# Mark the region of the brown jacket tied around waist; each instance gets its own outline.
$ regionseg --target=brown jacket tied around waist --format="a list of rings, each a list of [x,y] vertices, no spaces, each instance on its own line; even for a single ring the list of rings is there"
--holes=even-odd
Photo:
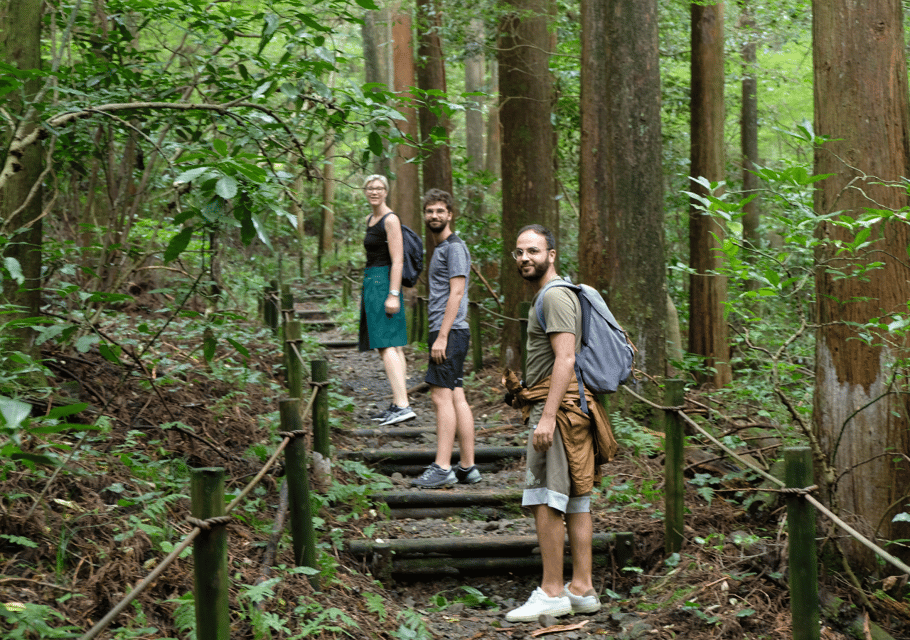
[[[590,418],[581,408],[577,381],[574,374],[555,417],[565,447],[569,465],[573,495],[584,495],[592,490],[595,482],[600,480],[600,466],[613,459],[618,449],[605,410],[586,390],[586,401],[591,414]],[[546,401],[550,386],[550,376],[530,388],[523,387],[517,373],[505,369],[503,381],[507,391],[512,397],[512,406],[521,410],[523,417],[527,423],[532,405]]]

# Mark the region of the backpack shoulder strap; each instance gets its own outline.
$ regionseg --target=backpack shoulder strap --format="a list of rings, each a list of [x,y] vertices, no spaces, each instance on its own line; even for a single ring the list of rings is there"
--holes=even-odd
[[[579,287],[576,285],[561,278],[554,278],[545,285],[537,297],[535,304],[535,309],[539,325],[546,331],[546,323],[543,314],[543,304],[544,296],[549,289],[553,287],[567,287],[578,293]]]

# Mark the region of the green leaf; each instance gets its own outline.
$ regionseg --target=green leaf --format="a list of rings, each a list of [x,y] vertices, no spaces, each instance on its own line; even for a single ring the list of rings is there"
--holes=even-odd
[[[227,341],[242,355],[246,358],[249,358],[250,356],[248,349],[243,345],[231,338],[227,338]]]
[[[217,343],[215,338],[211,335],[206,335],[204,339],[203,351],[203,355],[206,362],[209,363],[212,361],[215,355]]]
[[[382,156],[384,150],[381,136],[375,131],[371,131],[368,136],[368,146],[370,151],[376,156]]]
[[[99,351],[102,356],[103,357],[110,362],[120,365],[122,365],[119,356],[121,349],[118,345],[111,346],[106,343],[99,343]]]
[[[363,8],[369,10],[377,10],[380,8],[371,0],[356,0],[357,4]]]
[[[171,239],[164,253],[164,262],[168,263],[176,259],[187,247],[194,231],[194,227],[190,226],[183,229]]]
[[[175,182],[182,183],[190,183],[196,178],[202,175],[208,171],[210,167],[197,167],[183,172],[175,180]]]
[[[25,460],[38,465],[51,466],[57,466],[60,462],[56,459],[46,455],[26,453],[25,451],[11,454],[10,458],[14,460]]]
[[[84,410],[89,406],[88,403],[78,403],[54,408],[48,413],[47,418],[52,419],[59,419],[67,416],[76,414]]]
[[[235,178],[228,176],[223,176],[216,184],[215,190],[218,195],[225,199],[231,199],[236,196],[238,188],[238,184]]]
[[[27,403],[12,399],[0,397],[0,417],[2,417],[4,426],[11,430],[20,428],[22,424],[31,415],[31,405]]]
[[[17,284],[22,285],[25,281],[24,275],[23,275],[19,261],[15,258],[11,257],[5,257],[5,268],[10,274],[11,278],[17,282]]]
[[[213,149],[222,157],[227,157],[229,154],[227,143],[223,140],[219,138],[215,138],[212,142]]]

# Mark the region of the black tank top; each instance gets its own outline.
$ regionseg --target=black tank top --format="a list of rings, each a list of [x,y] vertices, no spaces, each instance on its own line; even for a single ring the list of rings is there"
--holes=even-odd
[[[384,225],[386,217],[391,214],[386,214],[375,224],[367,227],[363,242],[366,253],[366,268],[380,266],[390,266],[392,262],[388,246],[386,231]]]

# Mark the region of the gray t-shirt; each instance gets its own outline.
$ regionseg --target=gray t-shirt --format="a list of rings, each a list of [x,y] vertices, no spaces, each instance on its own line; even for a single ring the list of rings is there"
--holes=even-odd
[[[465,277],[465,290],[452,329],[469,329],[466,319],[468,304],[468,291],[470,271],[470,254],[466,245],[454,232],[435,248],[428,271],[429,290],[428,317],[430,331],[440,331],[450,291],[450,279],[459,276]]]
[[[581,323],[582,317],[580,303],[575,293],[567,288],[561,286],[548,288],[543,300],[542,311],[548,329],[545,333],[537,318],[536,303],[539,291],[532,300],[528,318],[528,331],[526,347],[526,360],[525,383],[529,388],[552,374],[555,357],[548,334],[565,332],[575,334],[575,350],[577,354],[581,344]]]

